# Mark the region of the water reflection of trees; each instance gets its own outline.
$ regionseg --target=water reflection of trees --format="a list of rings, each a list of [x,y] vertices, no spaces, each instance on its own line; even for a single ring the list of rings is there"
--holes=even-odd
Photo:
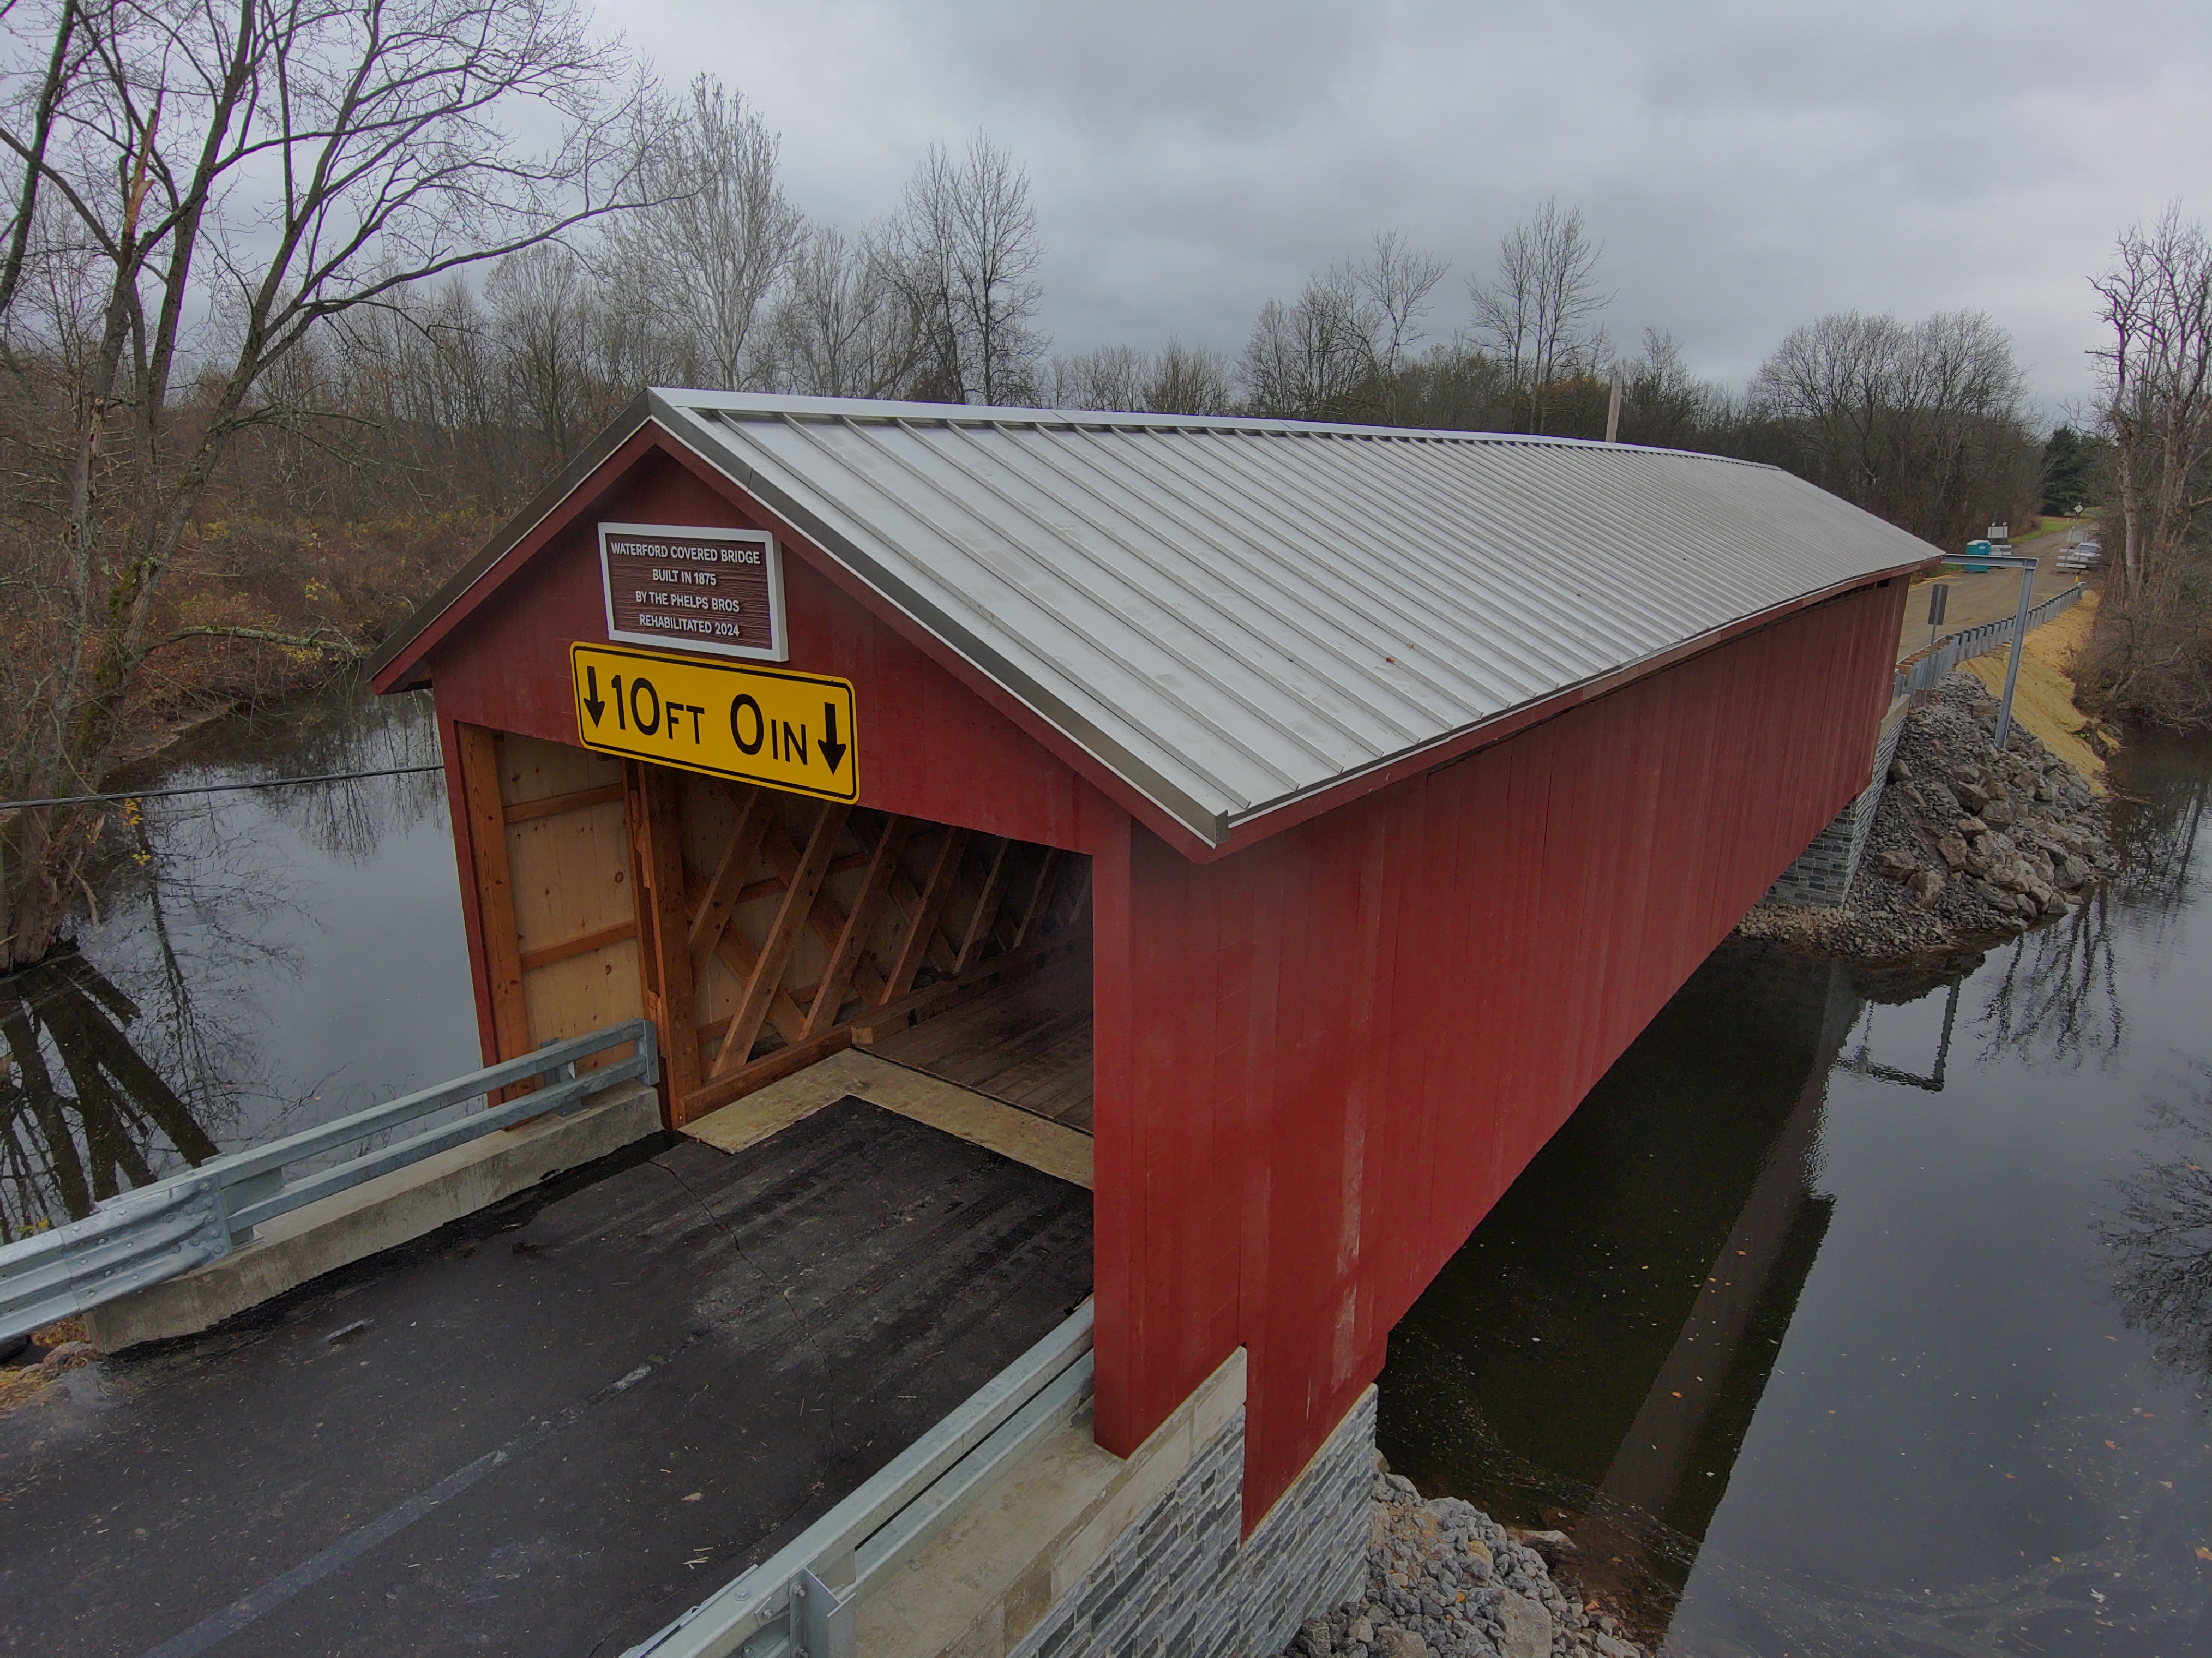
[[[2008,1049],[2031,1063],[2077,1067],[2087,1058],[2117,1053],[2125,1036],[2125,1017],[2119,996],[2113,937],[2116,902],[2111,889],[2094,891],[2064,917],[2022,935],[2010,950],[2003,970],[1991,987],[1984,1007],[1984,1058]]]
[[[210,1156],[245,1127],[271,1133],[304,1113],[317,1086],[267,1076],[254,1030],[263,987],[300,968],[272,924],[285,914],[305,914],[296,869],[272,824],[335,860],[367,861],[384,835],[443,811],[442,790],[435,773],[241,794],[174,797],[112,809],[75,940],[36,966],[0,978],[0,1235],[87,1213],[101,1199]],[[142,786],[377,770],[435,761],[437,744],[426,698],[372,699],[343,687],[276,720],[232,722],[198,733]]]
[[[246,716],[209,729],[166,756],[166,780],[172,785],[201,780],[202,773],[220,771],[226,778],[284,777],[385,771],[438,763],[434,711],[427,694],[379,697],[349,680],[270,714]],[[273,789],[249,796],[260,811],[331,858],[361,863],[374,856],[381,835],[420,823],[444,810],[443,782],[434,770],[302,788]],[[210,810],[222,811],[222,797],[210,797]]]
[[[2114,840],[2123,862],[2116,886],[2129,905],[2163,917],[2178,912],[2189,895],[2201,827],[2212,792],[2212,749],[2202,741],[2150,735],[2117,776],[2126,796],[2117,803],[2113,817]]]
[[[2098,1229],[2103,1242],[2115,1253],[2114,1291],[2127,1325],[2149,1337],[2156,1361],[2193,1382],[2212,1381],[2212,1062],[2199,1061],[2194,1094],[2180,1106],[2161,1102],[2152,1108],[2154,1124],[2175,1148],[2167,1155],[2145,1158],[2136,1172],[2115,1182],[2116,1210]]]
[[[2180,940],[2179,920],[2200,874],[2194,862],[2212,781],[2206,746],[2153,734],[2116,768],[2112,838],[2120,864],[2112,880],[2060,920],[2021,935],[1990,991],[1982,1015],[1989,1055],[2008,1050],[2031,1064],[2075,1066],[2117,1053],[2127,1035],[2115,950],[2123,943],[2132,951],[2170,952]]]
[[[2153,1130],[2171,1149],[2144,1158],[2134,1173],[2116,1181],[2114,1212],[2098,1224],[2100,1238],[2115,1254],[2114,1292],[2127,1324],[2149,1338],[2156,1360],[2192,1382],[2212,1382],[2212,1061],[2199,1059],[2182,1101],[2155,1101],[2149,1108]],[[2115,889],[2120,902],[2141,918],[2154,944],[2177,949],[2184,935],[2176,922],[2203,878],[2195,862],[2212,787],[2212,744],[2152,738],[2132,757],[2124,784],[2131,797],[2115,815],[2115,836],[2125,861]]]
[[[157,1144],[194,1166],[215,1153],[214,1141],[178,1092],[133,1046],[125,1031],[139,1018],[139,1006],[71,946],[0,981],[0,1033],[7,1045],[6,1075],[0,1085],[0,1175],[7,1192],[0,1205],[0,1237],[14,1237],[27,1222],[87,1215],[95,1202],[154,1179]]]

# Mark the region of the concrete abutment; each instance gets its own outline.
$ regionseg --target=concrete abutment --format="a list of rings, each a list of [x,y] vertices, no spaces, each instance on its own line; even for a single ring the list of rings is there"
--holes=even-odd
[[[1370,1387],[1248,1538],[1240,1536],[1243,1492],[1245,1357],[1240,1349],[1125,1461],[1097,1446],[1087,1412],[1032,1453],[860,1609],[861,1658],[1230,1658],[1283,1650],[1305,1620],[1354,1597],[1364,1578],[1376,1432],[1376,1391]]]

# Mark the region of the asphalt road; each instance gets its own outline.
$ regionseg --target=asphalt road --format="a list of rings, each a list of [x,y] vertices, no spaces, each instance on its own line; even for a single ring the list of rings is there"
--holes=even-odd
[[[186,1654],[611,1654],[643,1637],[801,1528],[1050,1330],[1090,1290],[1091,1194],[909,1120],[849,1099],[737,1156],[668,1136],[310,1286],[207,1335],[88,1368],[0,1421],[0,1652],[184,1658]]]

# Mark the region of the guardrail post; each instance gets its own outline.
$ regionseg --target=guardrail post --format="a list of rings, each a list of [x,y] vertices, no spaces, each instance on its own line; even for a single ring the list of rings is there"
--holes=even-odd
[[[232,1247],[240,1248],[255,1240],[258,1228],[253,1225],[229,1226],[228,1217],[276,1193],[284,1185],[284,1171],[280,1168],[220,1184],[219,1190]]]
[[[843,1561],[848,1580],[843,1595],[826,1583],[810,1568],[803,1568],[791,1585],[794,1645],[803,1658],[857,1658],[857,1610],[850,1590],[858,1575],[853,1557],[848,1554]]]
[[[2037,569],[2032,562],[2022,573],[2022,584],[2017,613],[2014,624],[2010,653],[1995,734],[1995,746],[2001,751],[2005,749],[2011,725],[2014,695],[2033,603],[2033,586]]]
[[[541,1088],[551,1088],[562,1083],[574,1080],[578,1073],[578,1062],[572,1059],[538,1073],[535,1080]],[[573,1115],[591,1102],[587,1095],[556,1109],[554,1114],[559,1116]],[[563,1039],[550,1038],[538,1045],[540,1049],[552,1047]]]

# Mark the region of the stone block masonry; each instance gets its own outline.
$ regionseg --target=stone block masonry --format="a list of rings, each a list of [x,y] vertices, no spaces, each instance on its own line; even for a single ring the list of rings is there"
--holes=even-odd
[[[1306,1620],[1333,1610],[1364,1582],[1373,1474],[1376,1395],[1370,1388],[1249,1538],[1242,1538],[1245,1357],[1240,1349],[1126,1461],[1096,1446],[1087,1411],[1024,1459],[859,1609],[860,1658],[1240,1658],[1282,1651]]]
[[[1839,907],[1844,902],[1879,810],[1888,773],[1911,704],[1906,698],[1894,701],[1878,736],[1869,786],[1818,835],[1769,891],[1768,901],[1804,907]]]
[[[1241,1409],[1178,1479],[1017,1649],[1016,1658],[1207,1658],[1278,1652],[1286,1646],[1305,1621],[1349,1598],[1364,1579],[1375,1440],[1376,1392],[1370,1387],[1296,1483],[1265,1516],[1249,1540],[1240,1542],[1244,1414]]]

